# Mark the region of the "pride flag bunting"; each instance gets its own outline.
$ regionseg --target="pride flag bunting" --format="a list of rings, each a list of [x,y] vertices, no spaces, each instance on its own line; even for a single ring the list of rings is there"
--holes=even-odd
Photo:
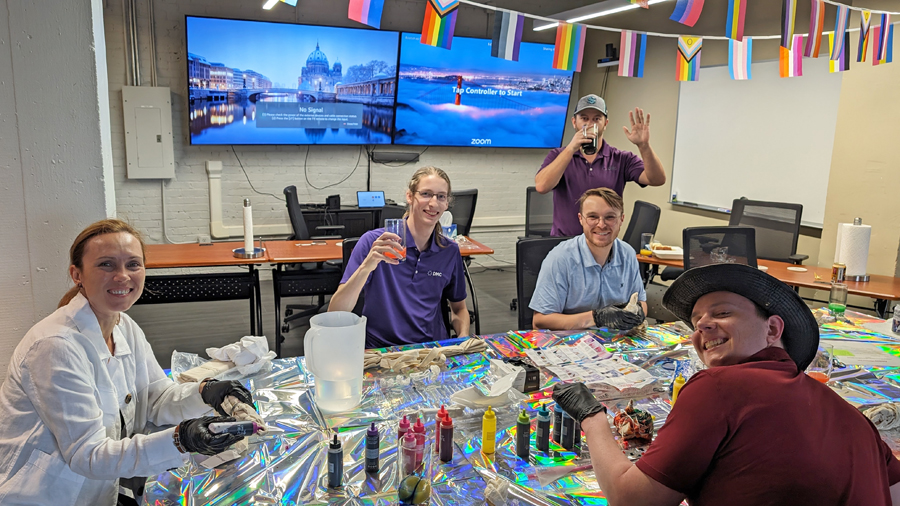
[[[553,65],[555,69],[580,72],[582,67],[582,63],[585,39],[586,35],[586,28],[584,25],[572,24],[560,21],[558,25],[554,50]]]
[[[491,48],[491,55],[505,60],[518,61],[524,23],[524,15],[518,12],[503,10],[498,10],[495,15]]]
[[[686,25],[693,27],[700,15],[704,4],[704,0],[677,0],[674,12],[670,17],[670,19]]]
[[[420,40],[421,43],[432,46],[439,47],[446,49],[451,49],[452,42],[457,16],[459,4],[459,0],[428,0],[423,23],[423,28]]]
[[[846,41],[849,41],[849,37],[841,36],[841,34],[846,34],[849,20],[849,8],[846,6],[838,5],[836,14],[834,34],[838,35],[836,38],[832,36],[833,44],[830,44],[831,52],[830,60],[838,60],[844,52],[844,45]]]
[[[890,22],[890,14],[884,13],[880,15],[880,26],[879,35],[876,36],[875,40],[877,44],[878,50],[877,52],[879,61],[886,60],[887,56],[887,52],[891,50],[892,40],[891,36],[893,26]]]
[[[618,75],[624,77],[633,77],[642,78],[644,73],[644,65],[646,53],[647,37],[647,33],[641,33],[629,30],[623,30],[621,34],[620,51],[620,60],[618,70]]]
[[[824,0],[811,0],[811,7],[810,26],[809,33],[806,39],[806,43],[803,56],[817,58],[819,54],[824,23]]]
[[[783,0],[783,4],[781,20],[781,47],[784,48],[790,49],[793,41],[793,35],[795,23],[796,7],[796,0]]]
[[[728,13],[726,23],[726,36],[733,40],[742,41],[743,37],[745,18],[746,6],[747,0],[729,0],[728,7]]]
[[[733,80],[751,80],[752,40],[748,37],[742,41],[736,40],[729,40],[729,72]]]
[[[831,58],[829,62],[829,72],[833,73],[838,72],[846,71],[850,69],[850,62],[849,53],[847,49],[849,46],[849,33],[844,31],[842,36],[838,34],[836,41],[835,33],[829,33],[829,51],[833,56],[835,49],[839,44],[841,48],[837,55],[837,58]]]
[[[873,44],[873,56],[872,60],[873,65],[878,65],[892,62],[893,31],[894,26],[889,24],[885,53],[884,58],[879,58],[878,51],[878,44]],[[884,25],[873,28],[873,33],[874,39],[872,40],[879,41],[881,38],[882,31]]]
[[[860,11],[860,31],[857,58],[857,62],[864,62],[866,57],[866,52],[870,36],[871,12],[866,10]]]
[[[779,61],[780,77],[784,78],[789,77],[795,77],[802,76],[802,56],[803,40],[804,37],[801,33],[793,36],[791,47],[790,49],[783,47],[779,47]]]
[[[384,5],[384,0],[350,0],[348,11],[348,18],[363,24],[379,29]]]
[[[691,36],[679,36],[678,40],[676,68],[677,78],[678,81],[698,81],[702,44],[702,38]]]
[[[649,9],[649,0],[630,0],[631,5],[632,4],[636,4],[645,9]]]

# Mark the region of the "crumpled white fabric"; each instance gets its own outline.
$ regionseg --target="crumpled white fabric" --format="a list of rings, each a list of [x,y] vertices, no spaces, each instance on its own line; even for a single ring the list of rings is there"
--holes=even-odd
[[[364,369],[380,367],[394,371],[402,371],[410,369],[426,369],[433,365],[445,365],[447,357],[464,354],[481,353],[485,351],[487,346],[484,340],[479,338],[470,338],[460,344],[437,348],[424,348],[395,352],[383,352],[375,350],[366,350],[364,356]]]
[[[864,411],[864,415],[871,420],[878,430],[888,430],[900,427],[900,404],[894,403],[888,403],[882,405],[870,408]]]
[[[242,376],[256,373],[266,364],[272,361],[276,355],[274,351],[269,351],[267,338],[263,336],[245,336],[238,342],[230,344],[220,348],[211,347],[206,349],[206,353],[214,360],[233,362]]]
[[[509,483],[503,478],[497,477],[492,479],[487,479],[487,485],[485,489],[485,499],[489,505],[496,506],[506,506],[508,495]]]

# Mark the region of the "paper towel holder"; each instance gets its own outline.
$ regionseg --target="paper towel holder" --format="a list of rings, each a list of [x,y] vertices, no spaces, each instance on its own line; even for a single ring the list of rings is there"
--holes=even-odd
[[[846,281],[861,282],[867,282],[870,280],[870,276],[867,273],[862,275],[846,276],[845,279]],[[862,217],[855,217],[852,222],[854,226],[858,226],[862,225]]]
[[[261,236],[259,240],[260,246],[258,247],[254,247],[252,252],[247,252],[243,247],[232,250],[234,258],[247,259],[254,259],[263,257],[267,249],[262,247],[262,240]]]

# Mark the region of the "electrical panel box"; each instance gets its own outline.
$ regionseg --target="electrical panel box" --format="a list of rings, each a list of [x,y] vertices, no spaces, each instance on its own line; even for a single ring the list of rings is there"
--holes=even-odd
[[[170,179],[175,177],[172,126],[172,111],[169,87],[123,87],[122,93],[126,149],[126,160],[127,178],[132,179]]]

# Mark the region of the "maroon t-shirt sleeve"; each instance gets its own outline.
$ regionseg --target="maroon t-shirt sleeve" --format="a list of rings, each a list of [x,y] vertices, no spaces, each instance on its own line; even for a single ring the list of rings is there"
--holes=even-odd
[[[719,448],[729,429],[724,413],[728,411],[715,376],[706,371],[701,371],[693,376],[681,389],[672,410],[648,450],[636,464],[644,474],[663,485],[686,495],[691,495],[707,472]]]
[[[626,181],[638,182],[643,188],[647,185],[640,184],[638,181],[645,168],[643,160],[638,156],[631,152],[627,151],[622,151],[623,158],[623,162],[624,173]]]
[[[888,477],[888,482],[890,486],[900,483],[900,461],[894,456],[892,451],[888,445],[882,440],[879,440],[881,451],[886,461]]]

